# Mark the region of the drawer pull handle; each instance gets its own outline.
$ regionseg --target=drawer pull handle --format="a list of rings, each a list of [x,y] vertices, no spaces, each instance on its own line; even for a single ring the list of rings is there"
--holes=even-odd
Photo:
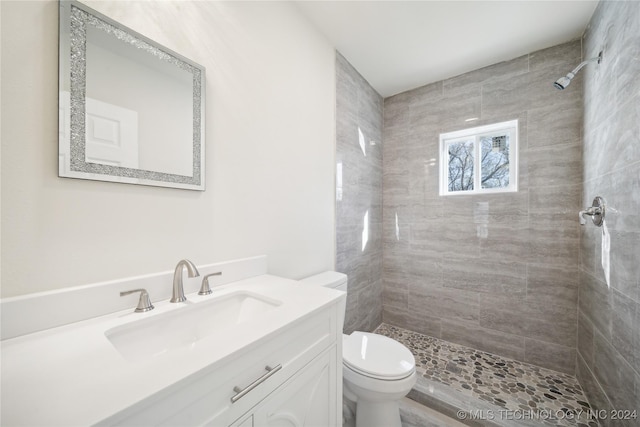
[[[282,368],[282,364],[278,364],[278,365],[272,368],[269,366],[264,366],[267,372],[243,389],[237,386],[233,389],[237,394],[231,397],[231,402],[234,403],[236,402],[247,394]]]

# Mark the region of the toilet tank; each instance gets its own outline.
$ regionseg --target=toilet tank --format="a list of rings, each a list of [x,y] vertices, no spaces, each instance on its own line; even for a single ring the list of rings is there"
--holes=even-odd
[[[322,273],[308,277],[304,279],[300,280],[300,282],[311,285],[318,286],[322,286],[331,288],[342,291],[347,292],[348,282],[348,278],[345,274],[333,271],[327,271]]]
[[[300,283],[315,286],[322,286],[345,292],[347,292],[348,284],[348,278],[346,274],[333,271],[327,271],[299,280]],[[345,301],[338,319],[340,325],[344,326],[344,322],[346,313],[346,301]],[[341,345],[337,348],[341,349]]]

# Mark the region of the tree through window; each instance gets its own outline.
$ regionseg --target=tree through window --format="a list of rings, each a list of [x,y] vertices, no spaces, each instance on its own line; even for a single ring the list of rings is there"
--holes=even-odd
[[[441,153],[441,176],[440,195],[517,191],[517,120],[452,132],[440,135]]]

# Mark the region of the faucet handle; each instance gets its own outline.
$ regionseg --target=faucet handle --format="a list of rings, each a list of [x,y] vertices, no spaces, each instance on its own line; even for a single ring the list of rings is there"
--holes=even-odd
[[[211,290],[209,285],[208,278],[212,276],[218,276],[222,275],[222,272],[216,272],[204,276],[203,278],[201,287],[198,293],[198,295],[207,295],[212,293],[212,290]]]
[[[579,218],[581,226],[586,224],[586,219],[585,215],[592,216],[592,222],[598,227],[602,226],[605,216],[605,207],[604,200],[601,196],[596,196],[593,200],[592,204],[593,205],[579,212]]]
[[[149,296],[148,292],[144,289],[136,289],[132,290],[120,292],[120,296],[125,296],[133,293],[140,292],[140,296],[138,304],[134,312],[145,312],[154,309],[154,307],[151,302]]]

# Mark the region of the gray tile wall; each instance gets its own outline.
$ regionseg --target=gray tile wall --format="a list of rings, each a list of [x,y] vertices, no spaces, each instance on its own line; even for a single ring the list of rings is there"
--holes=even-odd
[[[351,65],[340,54],[336,52],[336,162],[342,165],[342,188],[337,189],[336,215],[337,270],[348,275],[349,279],[346,317],[344,330],[347,334],[355,330],[372,331],[382,322],[382,137],[383,99]],[[369,225],[365,228],[365,215]]]
[[[613,2],[605,1],[600,3],[584,36],[584,57],[588,58],[596,56],[600,50],[604,50],[603,61],[598,67],[591,65],[584,69],[584,170],[582,206],[589,206],[594,197],[599,195],[605,199],[607,210],[605,221],[610,234],[610,287],[607,286],[601,263],[601,229],[589,223],[581,229],[580,244],[580,271],[577,343],[577,374],[591,403],[599,409],[637,410],[640,417],[640,2]],[[601,424],[639,426],[640,420],[612,421],[608,418]]]
[[[384,102],[383,193],[383,317],[385,322],[440,338],[568,373],[575,372],[580,231],[576,216],[582,202],[582,83],[580,74],[566,91],[557,91],[551,84],[581,61],[581,40],[540,51],[387,98]],[[519,119],[519,191],[515,193],[442,197],[438,195],[438,173],[439,133],[446,132],[513,119]],[[480,119],[472,122],[464,121],[472,116]]]

